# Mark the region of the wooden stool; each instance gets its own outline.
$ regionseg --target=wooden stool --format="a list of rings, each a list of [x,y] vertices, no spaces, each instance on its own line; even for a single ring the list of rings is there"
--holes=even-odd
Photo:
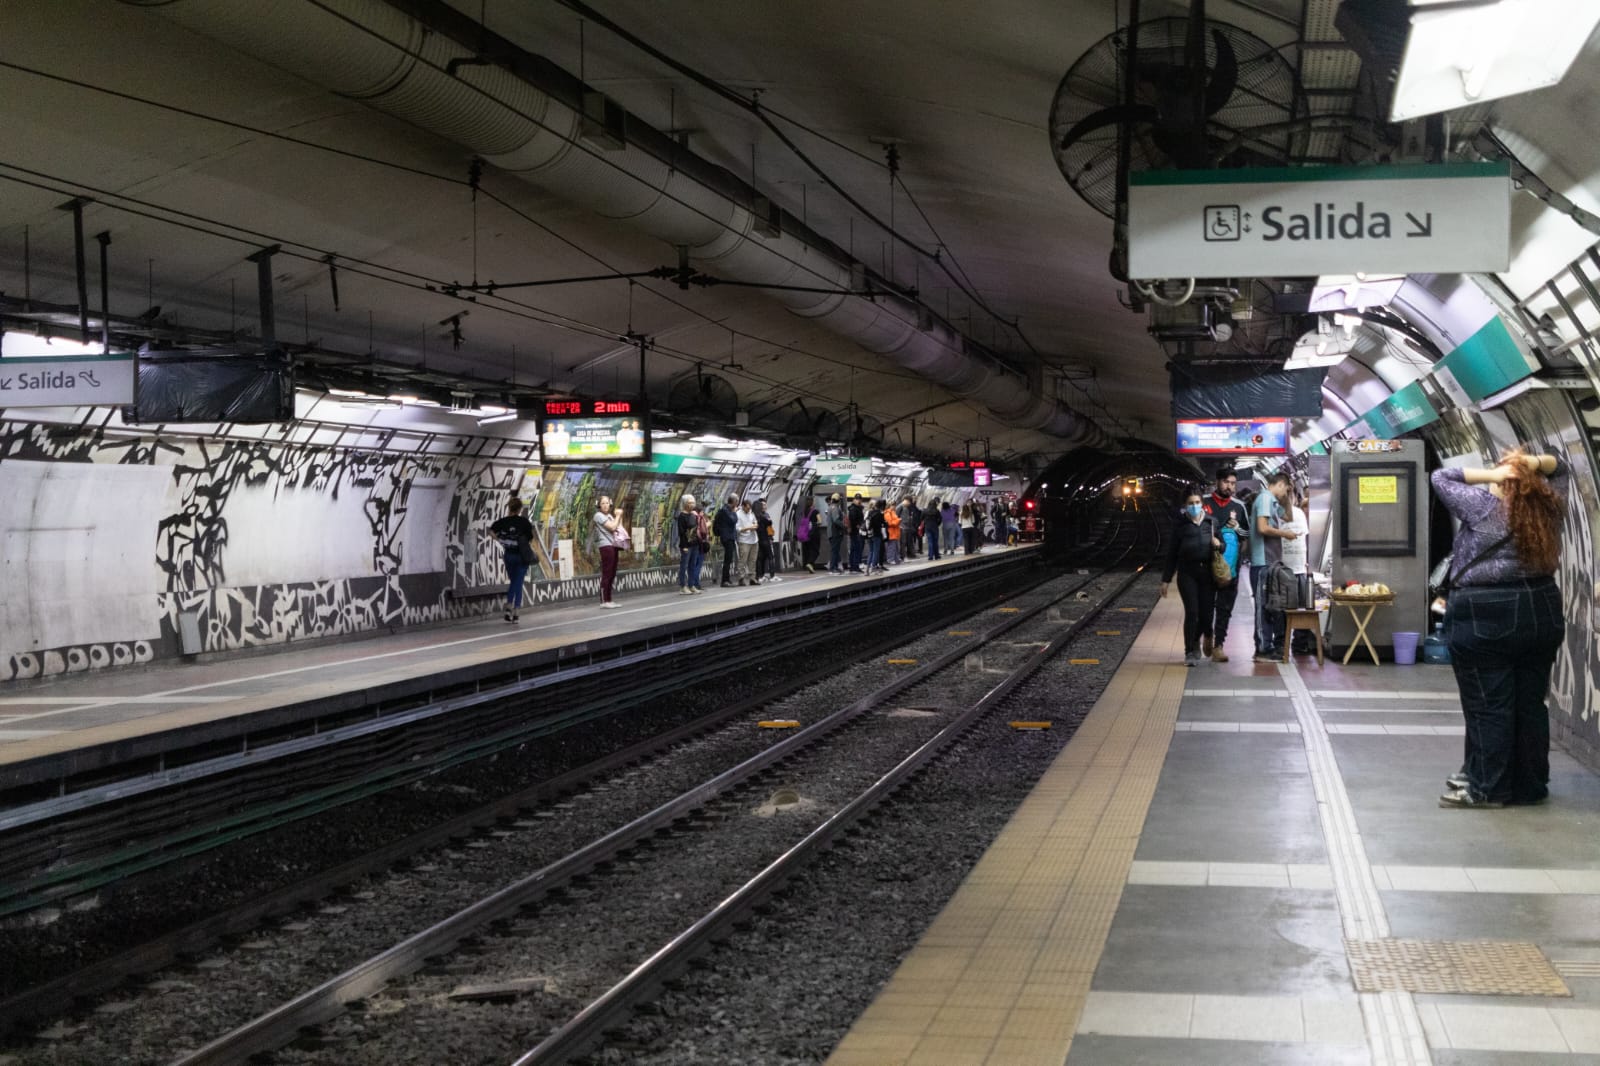
[[[1308,609],[1287,609],[1285,613],[1287,625],[1284,637],[1284,661],[1287,665],[1290,659],[1293,634],[1299,630],[1311,631],[1314,635],[1316,644],[1316,656],[1320,668],[1324,662],[1324,655],[1320,612],[1313,608]]]

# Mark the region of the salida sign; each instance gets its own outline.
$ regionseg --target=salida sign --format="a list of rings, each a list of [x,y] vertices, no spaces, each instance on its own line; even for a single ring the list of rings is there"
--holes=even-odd
[[[114,406],[131,405],[134,401],[135,382],[134,355],[117,355],[62,358],[44,357],[12,357],[0,359],[0,408],[109,405]]]
[[[1206,171],[1152,171],[1130,178],[1129,273],[1139,278],[1492,271],[1505,270],[1509,266],[1510,184],[1508,164],[1492,163],[1427,166],[1317,167]]]

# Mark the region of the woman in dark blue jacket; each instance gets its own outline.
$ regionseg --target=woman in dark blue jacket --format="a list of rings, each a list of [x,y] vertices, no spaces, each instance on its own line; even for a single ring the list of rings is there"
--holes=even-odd
[[[1166,597],[1170,583],[1176,577],[1185,612],[1184,632],[1185,664],[1192,667],[1201,662],[1200,643],[1203,638],[1210,638],[1216,591],[1216,587],[1211,568],[1212,550],[1221,548],[1212,519],[1206,514],[1199,491],[1191,490],[1186,495],[1183,508],[1176,522],[1161,587],[1162,598]]]

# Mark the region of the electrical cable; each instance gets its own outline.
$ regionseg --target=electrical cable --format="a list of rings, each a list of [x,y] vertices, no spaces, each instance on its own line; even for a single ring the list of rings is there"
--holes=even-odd
[[[232,120],[0,59],[0,67],[133,103],[254,134],[263,137],[458,186],[470,186],[470,181],[426,170],[395,161],[352,151]],[[487,190],[480,187],[484,194],[515,214],[583,254],[619,273],[620,269],[605,263],[594,255]],[[740,336],[764,345],[838,365],[851,366],[855,364],[739,330]],[[702,311],[647,287],[657,297],[709,323],[721,325],[716,319]],[[864,367],[865,372],[907,380],[924,380],[917,376],[901,372]],[[347,262],[365,262],[354,258],[337,256]],[[160,209],[179,213],[177,209],[162,207]]]

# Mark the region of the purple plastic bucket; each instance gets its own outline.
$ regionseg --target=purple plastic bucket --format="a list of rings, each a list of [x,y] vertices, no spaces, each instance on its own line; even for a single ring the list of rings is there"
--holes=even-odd
[[[1394,653],[1394,663],[1402,665],[1414,665],[1421,634],[1417,632],[1394,632],[1392,636]]]

